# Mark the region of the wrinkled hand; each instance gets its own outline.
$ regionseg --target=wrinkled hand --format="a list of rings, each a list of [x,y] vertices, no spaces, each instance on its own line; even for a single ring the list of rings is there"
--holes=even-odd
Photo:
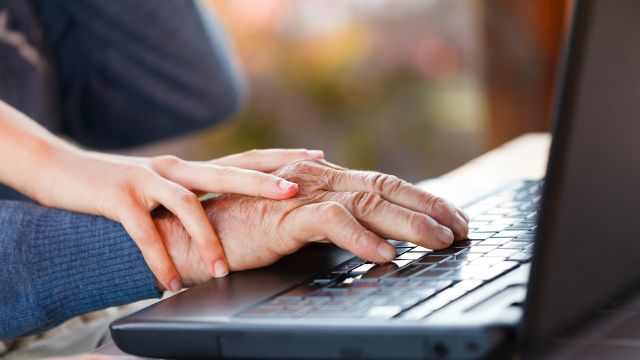
[[[324,161],[295,161],[274,172],[278,176],[298,184],[299,191],[296,197],[284,200],[274,200],[238,195],[226,195],[204,202],[205,208],[222,242],[230,268],[235,271],[266,266],[312,242],[328,240],[364,259],[378,263],[388,262],[396,256],[395,248],[383,238],[404,240],[432,249],[446,248],[456,239],[464,239],[468,231],[468,218],[466,214],[449,203],[393,176],[373,172],[348,170]],[[185,283],[191,285],[207,280],[206,268],[194,254],[192,242],[174,217],[161,215],[156,220],[163,237],[172,256]]]
[[[290,198],[297,193],[297,185],[271,174],[266,173],[294,160],[323,157],[322,151],[272,149],[268,150],[254,150],[209,161],[185,161],[174,156],[144,157],[134,157],[82,151],[74,149],[64,149],[51,152],[48,170],[37,174],[44,179],[33,183],[45,184],[28,193],[43,205],[103,216],[122,223],[129,234],[139,247],[145,260],[162,286],[176,291],[182,287],[182,282],[161,238],[151,217],[150,211],[162,204],[176,216],[189,234],[199,255],[206,266],[208,276],[225,276],[229,271],[221,243],[199,200],[199,195],[205,193],[235,193],[274,199]]]

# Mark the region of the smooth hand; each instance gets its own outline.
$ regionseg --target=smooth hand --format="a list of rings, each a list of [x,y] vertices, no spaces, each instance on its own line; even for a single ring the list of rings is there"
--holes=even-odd
[[[314,161],[300,161],[284,166],[273,174],[298,184],[299,190],[296,197],[284,200],[274,200],[238,195],[227,195],[204,202],[205,208],[221,239],[231,270],[242,270],[269,265],[285,255],[293,253],[310,242],[330,241],[364,259],[378,263],[388,262],[396,256],[395,248],[384,239],[389,238],[408,241],[432,249],[447,248],[454,240],[465,238],[468,232],[468,216],[448,202],[393,176],[374,172],[348,170],[322,160]],[[156,221],[169,250],[186,284],[190,285],[207,280],[206,267],[193,254],[194,245],[173,216],[159,216]]]

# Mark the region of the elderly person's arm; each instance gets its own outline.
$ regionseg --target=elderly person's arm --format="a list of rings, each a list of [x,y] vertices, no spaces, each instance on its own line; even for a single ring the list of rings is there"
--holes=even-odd
[[[52,209],[21,201],[0,201],[0,288],[0,339],[13,338],[46,330],[78,314],[161,295],[155,279],[136,245],[121,225],[106,218]]]
[[[447,247],[456,239],[464,239],[468,231],[466,214],[449,203],[392,176],[379,173],[347,170],[320,160],[295,162],[280,169],[275,174],[299,183],[300,192],[294,199],[274,200],[244,195],[226,195],[206,201],[204,205],[210,220],[217,229],[232,270],[243,270],[265,266],[313,241],[330,241],[369,261],[384,263],[394,258],[395,250],[384,238],[405,240],[434,249]],[[40,331],[81,313],[159,295],[164,288],[153,276],[137,248],[121,225],[100,217],[50,209],[31,204],[5,201],[0,203],[0,255],[3,260],[0,264],[2,295],[0,299],[0,339],[18,336]],[[174,215],[166,213],[153,218],[160,235],[186,286],[209,280],[208,268],[197,252],[197,245]]]

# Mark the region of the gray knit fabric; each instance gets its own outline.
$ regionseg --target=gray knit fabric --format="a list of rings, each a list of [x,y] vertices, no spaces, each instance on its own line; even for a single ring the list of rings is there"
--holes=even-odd
[[[120,224],[100,217],[58,210],[18,201],[0,201],[0,314],[0,339],[13,338],[45,330],[77,315],[95,310],[148,298],[161,296],[154,277],[144,260],[139,250]]]

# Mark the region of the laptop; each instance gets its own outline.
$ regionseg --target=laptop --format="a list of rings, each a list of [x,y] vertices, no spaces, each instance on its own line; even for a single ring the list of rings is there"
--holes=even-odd
[[[147,357],[202,357],[240,359],[359,359],[491,358],[509,356],[515,351],[528,354],[544,348],[556,337],[577,326],[594,311],[637,288],[640,281],[640,240],[635,231],[640,218],[640,147],[640,47],[636,41],[640,35],[640,2],[633,0],[577,0],[571,32],[565,54],[557,93],[552,146],[545,180],[515,182],[465,207],[472,216],[468,239],[436,252],[402,241],[390,240],[398,249],[398,256],[391,264],[373,265],[333,246],[320,244],[308,247],[267,268],[236,273],[204,283],[114,322],[111,326],[112,339],[124,352]]]

